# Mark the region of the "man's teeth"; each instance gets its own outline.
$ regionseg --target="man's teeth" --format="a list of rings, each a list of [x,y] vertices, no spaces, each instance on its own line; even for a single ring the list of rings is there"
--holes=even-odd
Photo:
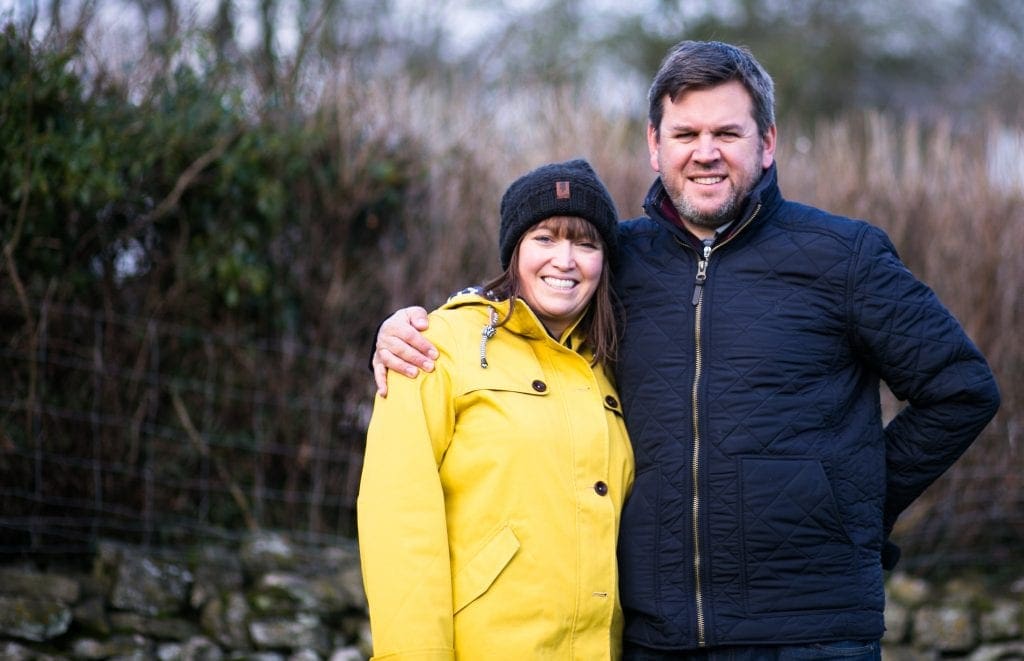
[[[554,287],[567,289],[572,287],[575,285],[575,281],[566,279],[561,279],[548,277],[544,279],[546,283]]]
[[[695,183],[702,184],[715,184],[721,182],[725,177],[699,177],[694,179]]]

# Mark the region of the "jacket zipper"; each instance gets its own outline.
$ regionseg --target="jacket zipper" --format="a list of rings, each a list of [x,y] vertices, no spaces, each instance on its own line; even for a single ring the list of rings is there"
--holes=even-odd
[[[698,647],[707,647],[701,576],[701,553],[699,519],[701,503],[698,479],[699,475],[701,444],[701,433],[699,425],[698,392],[702,374],[702,329],[703,287],[707,279],[708,262],[713,251],[728,243],[755,219],[762,207],[759,203],[746,221],[722,243],[717,245],[705,244],[695,277],[695,281],[692,302],[695,307],[694,339],[695,339],[694,378],[691,393],[692,424],[694,432],[692,462],[693,503],[692,510],[692,527],[694,550],[694,580]]]
[[[699,466],[701,443],[701,435],[698,423],[698,387],[701,379],[702,363],[701,319],[703,286],[707,276],[707,265],[712,249],[712,245],[705,245],[702,258],[698,264],[693,296],[693,303],[696,307],[695,316],[695,369],[691,397],[694,436],[692,460],[692,493],[693,497],[692,508],[692,528],[694,548],[694,578],[698,643],[701,648],[706,646],[702,588],[701,583],[701,555],[699,526],[700,498],[698,484]]]

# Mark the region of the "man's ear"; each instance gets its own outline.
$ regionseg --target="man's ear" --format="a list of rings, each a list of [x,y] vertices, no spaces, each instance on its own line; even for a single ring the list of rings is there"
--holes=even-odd
[[[762,156],[762,168],[766,169],[770,167],[774,161],[774,157],[777,141],[777,132],[776,125],[772,124],[762,138],[763,149]]]
[[[649,162],[652,168],[656,172],[660,172],[660,168],[658,156],[659,148],[659,134],[657,128],[649,121],[647,125],[647,140],[649,152]]]

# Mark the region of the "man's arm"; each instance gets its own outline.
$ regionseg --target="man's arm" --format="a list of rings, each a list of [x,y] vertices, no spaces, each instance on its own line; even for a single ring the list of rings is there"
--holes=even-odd
[[[419,371],[431,372],[434,368],[434,361],[438,356],[437,350],[421,333],[428,328],[427,311],[418,305],[398,310],[385,321],[378,330],[372,364],[378,394],[385,398],[387,394],[387,374],[389,370],[399,372],[410,378],[415,378]]]
[[[908,403],[885,428],[886,444],[887,485],[883,525],[888,534],[900,513],[956,461],[994,416],[1000,403],[999,389],[989,365],[960,325],[926,285],[915,278],[899,260],[894,248],[882,232],[874,229],[867,234],[858,270],[858,334],[866,357],[897,398]]]

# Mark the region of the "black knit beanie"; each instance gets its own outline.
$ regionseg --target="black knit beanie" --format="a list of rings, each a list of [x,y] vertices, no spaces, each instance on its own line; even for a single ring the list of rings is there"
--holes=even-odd
[[[499,234],[500,261],[503,269],[508,268],[514,249],[522,235],[538,222],[554,216],[575,216],[585,219],[595,226],[603,240],[609,259],[613,258],[617,242],[617,211],[609,193],[587,161],[576,159],[570,161],[545,165],[530,172],[513,182],[503,196],[500,207],[501,220]]]

